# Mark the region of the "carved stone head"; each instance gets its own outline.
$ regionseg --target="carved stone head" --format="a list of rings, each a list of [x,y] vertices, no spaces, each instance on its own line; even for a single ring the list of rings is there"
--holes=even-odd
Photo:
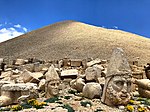
[[[46,95],[45,93],[46,98],[51,98],[49,97],[57,96],[59,94],[59,90],[60,80],[59,76],[53,65],[52,64],[49,68],[47,73],[46,74],[46,80],[45,89]]]
[[[123,52],[123,50],[119,48],[118,48],[116,49],[115,49],[112,56],[110,60],[110,62],[108,66],[108,70],[106,75],[106,79],[103,92],[102,98],[102,102],[110,106],[119,105],[126,105],[129,101],[131,97],[130,93],[131,89],[131,70]]]
[[[46,94],[46,98],[51,98],[49,97],[57,96],[59,94],[59,90],[60,80],[51,80],[53,81],[46,82],[46,89],[45,87]]]

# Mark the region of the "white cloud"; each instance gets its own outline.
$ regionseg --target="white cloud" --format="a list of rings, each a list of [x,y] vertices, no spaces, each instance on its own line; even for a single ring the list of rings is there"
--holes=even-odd
[[[4,28],[0,30],[0,42],[2,42],[10,39],[18,36],[23,34],[23,32],[20,32],[15,29],[11,27],[12,28]]]
[[[27,32],[28,30],[28,29],[24,27],[19,24],[14,25],[13,23],[4,22],[3,24],[0,24],[1,28],[0,29],[0,42],[2,42],[13,38],[23,34]]]
[[[113,26],[113,28],[118,29],[118,26]]]
[[[23,27],[22,29],[26,32],[27,32],[27,28]]]
[[[19,24],[15,25],[14,26],[14,27],[19,28],[21,28],[21,25]]]

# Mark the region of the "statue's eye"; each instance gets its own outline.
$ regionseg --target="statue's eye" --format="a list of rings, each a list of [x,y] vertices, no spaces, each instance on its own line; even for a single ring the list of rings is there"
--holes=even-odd
[[[53,84],[52,82],[51,86],[55,86],[54,82]]]
[[[119,86],[123,86],[124,84],[124,82],[122,81],[116,81],[116,85]]]

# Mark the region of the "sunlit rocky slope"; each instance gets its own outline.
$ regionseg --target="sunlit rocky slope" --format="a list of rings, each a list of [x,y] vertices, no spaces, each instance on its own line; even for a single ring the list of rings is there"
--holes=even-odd
[[[79,22],[73,21],[63,21],[36,30],[7,41],[2,43],[0,43],[0,57],[19,58],[23,58],[36,57],[42,59],[58,59],[66,57],[73,58],[88,58],[92,57],[95,58],[97,57],[103,59],[109,59],[113,48],[118,47],[119,47],[123,48],[126,53],[129,60],[133,60],[137,57],[139,57],[140,62],[144,64],[148,62],[150,62],[150,39],[137,35],[122,31],[118,30],[107,29],[90,25]]]

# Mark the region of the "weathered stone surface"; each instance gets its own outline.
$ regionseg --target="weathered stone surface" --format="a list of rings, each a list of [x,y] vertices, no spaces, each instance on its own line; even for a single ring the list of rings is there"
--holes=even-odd
[[[101,60],[97,58],[98,59],[93,60],[89,62],[87,62],[87,66],[89,67],[95,65],[96,64],[100,64],[101,62]]]
[[[102,93],[102,91],[101,87],[99,83],[89,82],[91,83],[87,83],[83,88],[83,95],[88,98],[92,99],[93,98],[100,98]]]
[[[112,56],[110,60],[110,62],[108,66],[106,77],[106,79],[103,92],[102,98],[102,102],[106,104],[111,106],[116,105],[126,105],[129,101],[131,97],[130,93],[131,91],[131,70],[129,64],[123,51],[121,48],[116,48],[113,52]]]
[[[88,67],[85,71],[86,80],[89,81],[97,80],[95,81],[97,81],[100,76],[101,78],[101,69],[100,69],[97,67]]]
[[[27,91],[31,89],[32,87],[33,89],[33,85],[26,83],[28,84],[21,83],[17,83],[19,84],[6,84],[1,87],[1,90],[4,91]]]

